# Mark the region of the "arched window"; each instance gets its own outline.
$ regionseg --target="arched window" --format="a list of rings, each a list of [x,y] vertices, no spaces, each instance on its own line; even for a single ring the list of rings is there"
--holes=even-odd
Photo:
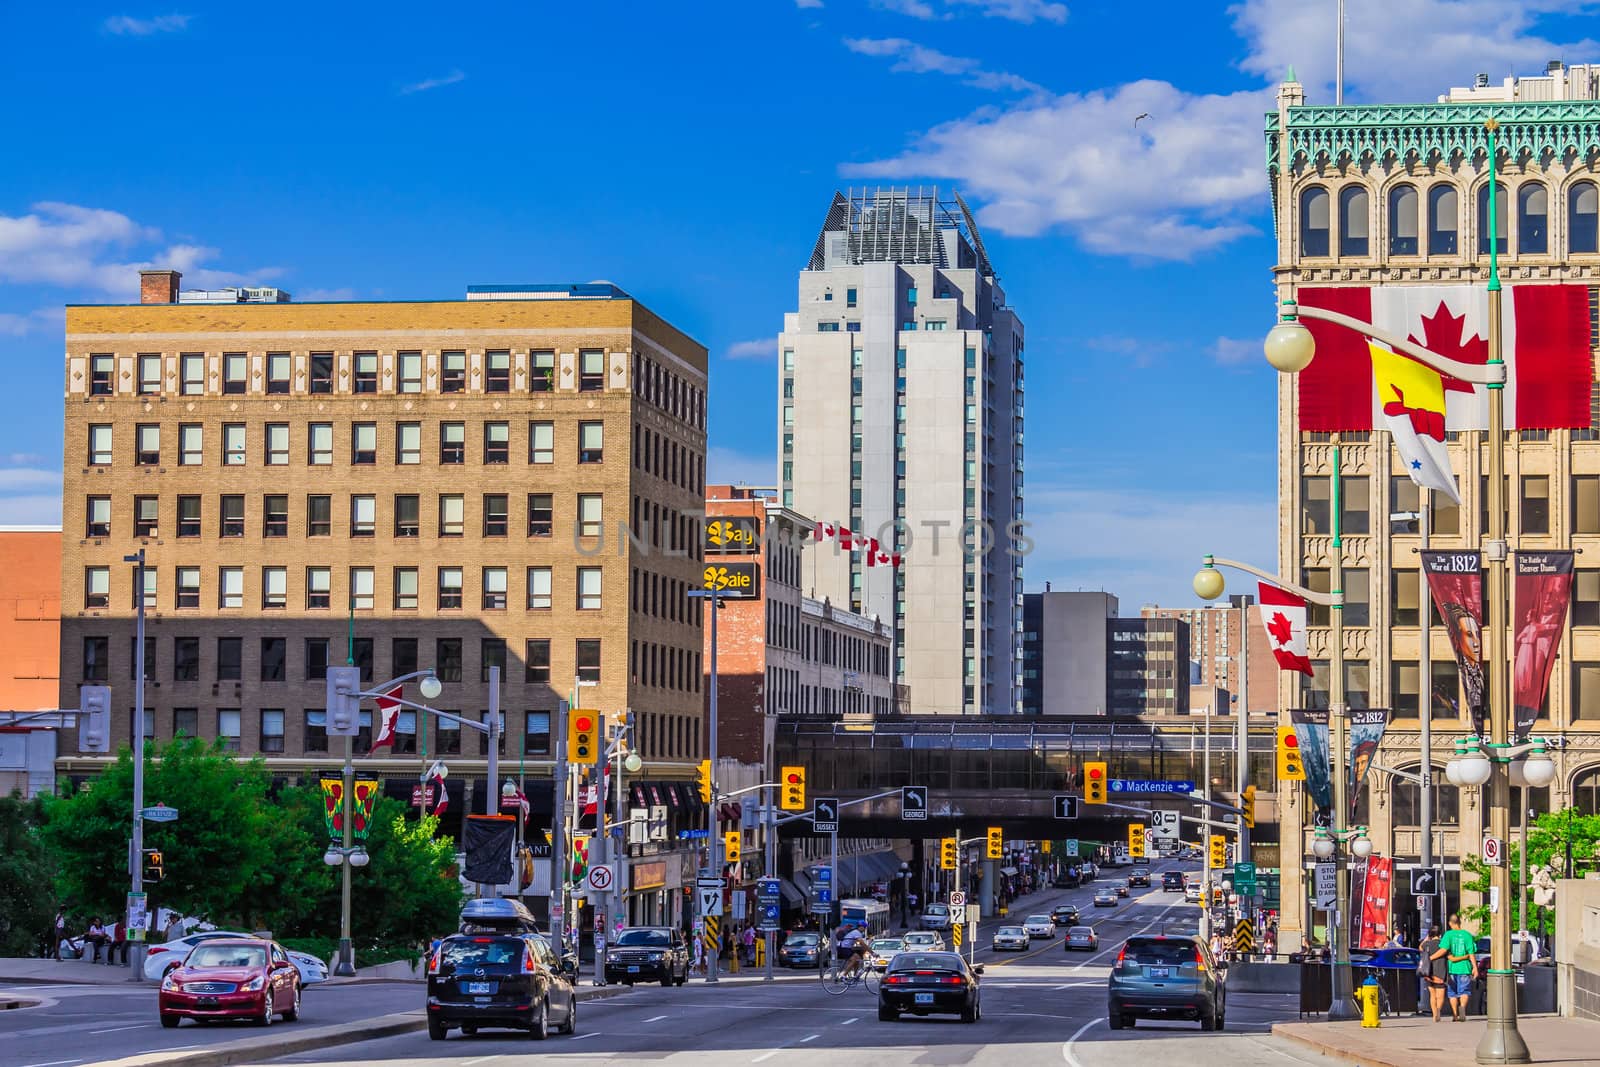
[[[1528,182],[1519,186],[1518,197],[1518,254],[1545,254],[1548,250],[1548,193],[1545,185],[1538,182]]]
[[[1398,827],[1417,827],[1421,824],[1420,787],[1414,783],[1398,778],[1392,778],[1392,824]],[[1435,765],[1433,776],[1434,792],[1432,822],[1435,827],[1459,825],[1459,788],[1449,784],[1445,776],[1443,765]],[[1418,773],[1421,767],[1402,768],[1412,773]]]
[[[1369,199],[1367,190],[1360,186],[1346,186],[1340,193],[1340,231],[1339,250],[1341,256],[1366,256],[1369,252]]]
[[[1496,251],[1501,254],[1507,253],[1507,228],[1508,212],[1506,190],[1502,184],[1495,183],[1495,212],[1494,233],[1497,244]],[[1489,185],[1485,183],[1477,188],[1477,212],[1478,250],[1481,255],[1490,253],[1488,216],[1489,210]]]
[[[1569,214],[1568,229],[1569,251],[1577,253],[1600,253],[1600,188],[1595,183],[1586,181],[1574,184],[1569,191]]]
[[[1419,232],[1418,199],[1415,187],[1408,185],[1399,185],[1390,190],[1388,198],[1389,242],[1389,255],[1416,255],[1419,251]]]
[[[1428,199],[1428,255],[1455,255],[1458,249],[1459,211],[1457,191],[1452,186],[1440,184],[1430,188]]]
[[[1581,772],[1575,779],[1573,793],[1573,806],[1579,814],[1591,815],[1600,814],[1600,766]]]
[[[1314,186],[1305,190],[1301,195],[1300,208],[1301,254],[1305,256],[1328,256],[1330,252],[1330,200],[1326,189]]]

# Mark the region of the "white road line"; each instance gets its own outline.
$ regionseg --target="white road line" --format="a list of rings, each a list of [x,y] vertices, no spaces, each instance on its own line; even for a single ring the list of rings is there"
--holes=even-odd
[[[105,1034],[141,1028],[150,1024],[141,1023],[126,1026],[90,1031],[90,1034],[95,1035]]]
[[[859,1021],[859,1017],[853,1017],[843,1021],[839,1025],[849,1025]]]
[[[588,1031],[584,1033],[573,1036],[569,1039],[575,1041],[595,1037],[602,1036],[603,1032],[597,1031]]]
[[[1057,991],[1074,988],[1097,987],[1102,983],[1094,982],[1079,982],[1075,983],[1068,983],[1056,985],[1051,988]]]
[[[645,1023],[652,1023],[669,1018],[669,1015],[660,1015],[644,1020]]]
[[[461,1067],[473,1067],[477,1064],[481,1064],[499,1058],[499,1054],[492,1054],[470,1060],[462,1061]]]
[[[753,1059],[751,1063],[760,1063],[776,1055],[784,1049],[781,1048],[775,1048]]]
[[[1073,1045],[1088,1029],[1105,1021],[1104,1019],[1096,1018],[1082,1025],[1062,1046],[1062,1052],[1063,1058],[1068,1067],[1082,1067],[1081,1063],[1072,1052]]]
[[[81,1059],[72,1059],[56,1061],[49,1061],[27,1065],[24,1067],[60,1067],[58,1065],[75,1064],[83,1061]]]
[[[807,1043],[819,1037],[819,1034],[812,1034],[801,1039],[799,1043]]]

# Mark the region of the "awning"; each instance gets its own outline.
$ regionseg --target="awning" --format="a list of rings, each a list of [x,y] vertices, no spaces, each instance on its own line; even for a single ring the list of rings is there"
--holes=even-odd
[[[805,894],[797,888],[793,882],[788,879],[781,879],[780,884],[780,889],[783,900],[790,907],[800,908],[804,906],[807,898]]]
[[[1019,873],[1017,868],[1008,866],[1000,869],[1000,874],[1010,877],[1015,876]]]

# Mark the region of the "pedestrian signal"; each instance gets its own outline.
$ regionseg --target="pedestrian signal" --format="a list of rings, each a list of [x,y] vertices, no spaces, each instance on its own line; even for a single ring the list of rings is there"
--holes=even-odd
[[[1107,800],[1107,766],[1105,762],[1092,761],[1084,763],[1084,802],[1094,804],[1105,804]]]
[[[160,883],[164,878],[164,856],[162,850],[156,849],[144,849],[143,854],[143,882],[148,883]]]

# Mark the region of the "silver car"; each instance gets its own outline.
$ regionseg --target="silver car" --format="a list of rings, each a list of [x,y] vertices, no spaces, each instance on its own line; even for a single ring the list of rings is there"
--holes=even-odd
[[[1003,926],[996,930],[992,940],[992,947],[994,951],[1024,951],[1029,948],[1031,940],[1025,930],[1019,926]]]
[[[1087,950],[1092,951],[1098,949],[1098,939],[1092,927],[1079,925],[1070,927],[1066,933],[1064,946],[1066,951],[1081,950]]]

